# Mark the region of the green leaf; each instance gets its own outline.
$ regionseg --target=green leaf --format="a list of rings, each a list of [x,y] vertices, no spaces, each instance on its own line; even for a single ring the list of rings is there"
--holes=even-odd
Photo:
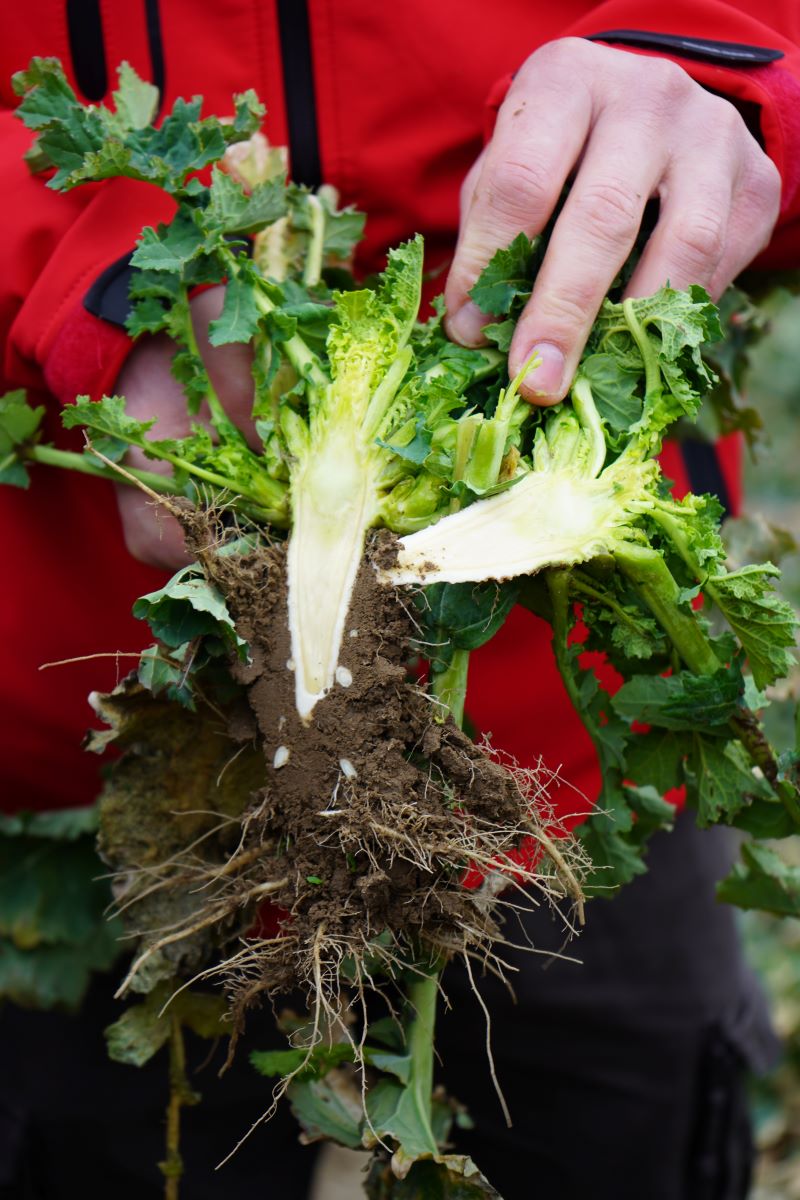
[[[468,294],[482,312],[496,316],[508,314],[516,298],[525,299],[531,294],[535,255],[536,241],[532,241],[524,233],[520,233],[507,248],[498,250],[484,269]]]
[[[72,174],[80,169],[86,156],[103,148],[105,124],[100,111],[81,106],[68,82],[59,61],[52,58],[33,58],[26,71],[17,73],[13,78],[14,91],[23,98],[16,111],[28,128],[38,131],[36,150],[58,171],[48,185],[55,188],[69,187]]]
[[[308,1058],[308,1050],[301,1048],[278,1049],[267,1051],[255,1051],[250,1054],[250,1062],[260,1074],[269,1077],[285,1077],[299,1070]]]
[[[91,401],[87,396],[78,396],[74,404],[65,406],[62,413],[62,423],[66,429],[83,426],[88,430],[95,446],[100,452],[113,459],[119,458],[129,444],[143,447],[147,445],[146,433],[155,424],[155,420],[139,421],[126,415],[124,398],[116,396],[104,397],[99,401]]]
[[[646,871],[641,849],[622,834],[599,828],[596,820],[592,816],[578,828],[578,834],[592,863],[591,875],[583,885],[583,892],[588,896],[610,896],[624,884]]]
[[[755,843],[745,843],[742,847],[742,862],[736,864],[730,874],[718,885],[717,894],[719,899],[745,909],[759,909],[782,916],[800,917],[800,867],[787,865],[771,848]]]
[[[209,339],[212,345],[216,346],[229,343],[248,343],[257,331],[260,317],[252,277],[249,271],[242,270],[237,274],[231,277],[226,286],[223,309],[220,317],[210,323],[209,330]]]
[[[322,203],[326,210],[326,217],[323,244],[323,256],[326,260],[331,258],[345,261],[349,259],[355,247],[363,238],[366,216],[350,206],[337,211],[321,196]]]
[[[18,456],[18,449],[37,437],[45,412],[44,406],[34,407],[27,403],[25,391],[15,390],[0,397],[0,483],[25,488],[29,485],[29,476],[27,468]]]
[[[688,796],[697,809],[698,825],[707,826],[723,821],[728,823],[756,797],[765,798],[771,793],[765,784],[755,776],[746,753],[738,742],[723,743],[719,738],[709,738],[695,732],[686,766]]]
[[[171,656],[164,646],[156,644],[143,651],[137,667],[137,679],[154,697],[165,693],[169,699],[175,700],[191,711],[195,710],[195,700],[190,677],[193,664],[196,660],[195,655],[196,647],[192,641],[175,648]]]
[[[184,990],[172,996],[179,984],[173,980],[159,985],[143,1001],[130,1006],[119,1019],[106,1028],[105,1035],[109,1057],[114,1061],[140,1067],[150,1060],[168,1041],[175,1020],[198,1036],[210,1040],[230,1034],[230,1025],[225,1021],[227,1006],[224,996]]]
[[[203,251],[205,244],[204,232],[191,212],[181,209],[169,225],[159,225],[157,230],[147,226],[143,229],[136,249],[131,258],[131,265],[142,270],[180,274],[189,262]]]
[[[33,407],[27,401],[25,391],[21,389],[4,394],[0,399],[0,457],[4,457],[13,447],[28,442],[39,429],[45,412],[44,406]]]
[[[500,1200],[499,1194],[477,1169],[470,1159],[449,1155],[441,1162],[427,1160],[413,1163],[406,1177],[398,1180],[384,1154],[378,1152],[373,1157],[365,1186],[367,1200]]]
[[[643,404],[642,397],[635,394],[641,382],[641,373],[627,370],[612,354],[598,353],[583,359],[580,365],[580,374],[589,380],[596,407],[607,428],[612,434],[625,433],[641,418]]]
[[[699,676],[684,671],[667,677],[638,675],[624,684],[610,701],[614,711],[627,722],[637,721],[671,730],[692,732],[702,727],[717,728],[722,735],[728,720],[736,713],[743,691],[743,683],[739,674],[733,669],[722,668],[713,675]]]
[[[752,798],[736,814],[731,822],[735,827],[743,830],[760,839],[780,839],[796,835],[797,826],[791,816],[783,805],[775,796],[769,798]]]
[[[127,62],[123,61],[118,68],[118,89],[112,94],[116,112],[124,128],[138,130],[150,125],[154,120],[158,110],[159,94],[158,88],[140,78],[136,72]]]
[[[221,593],[206,580],[197,564],[190,564],[177,572],[163,588],[140,597],[133,606],[133,616],[148,622],[156,638],[170,647],[179,647],[201,636],[218,636],[239,651],[240,656],[246,655],[246,644],[236,633],[234,624]]]
[[[420,1108],[414,1088],[384,1077],[367,1092],[367,1112],[372,1129],[381,1140],[388,1137],[394,1139],[399,1145],[405,1159],[415,1159],[438,1154],[437,1147],[431,1132],[428,1113]]]
[[[647,785],[640,787],[625,787],[624,791],[626,799],[636,818],[632,826],[632,840],[641,845],[656,829],[671,829],[674,823],[676,812],[675,806],[664,800],[655,787]]]
[[[250,194],[246,193],[239,183],[218,167],[213,167],[208,208],[203,216],[207,226],[228,235],[236,234],[246,235],[256,233],[287,213],[287,203],[285,181],[281,174],[255,186]]]
[[[794,651],[798,621],[792,607],[775,592],[772,581],[780,575],[780,571],[770,563],[746,566],[735,572],[710,579],[705,587],[738,637],[744,649],[757,687],[763,688],[790,673],[794,660]]]
[[[404,1086],[410,1083],[413,1065],[410,1055],[394,1053],[389,1051],[369,1048],[365,1056],[369,1064],[378,1070],[391,1074]]]
[[[695,416],[703,396],[716,378],[702,356],[701,347],[721,334],[715,307],[701,287],[693,286],[684,292],[665,287],[651,296],[630,301],[630,307],[642,334],[644,346],[651,364],[657,366],[662,386],[651,388],[645,400],[641,417],[629,428],[627,441],[639,444],[643,453],[649,454],[658,447],[665,429],[681,416]],[[642,348],[633,335],[623,304],[605,300],[590,335],[586,355],[610,354],[623,372],[643,375],[646,367]]]
[[[304,1140],[310,1142],[326,1139],[353,1149],[360,1149],[362,1145],[361,1123],[363,1114],[360,1088],[352,1076],[340,1069],[330,1071],[321,1078],[304,1078],[293,1080],[289,1086],[288,1093],[293,1113],[303,1128]]]
[[[626,757],[626,775],[641,785],[651,785],[661,795],[683,783],[683,761],[691,746],[691,738],[663,729],[655,729],[648,733],[635,735],[628,743]]]
[[[128,332],[133,339],[144,333],[156,333],[166,328],[168,319],[168,310],[160,299],[154,296],[150,296],[133,303],[125,324]]]
[[[355,1058],[353,1047],[347,1041],[330,1044],[320,1043],[309,1052],[308,1048],[302,1047],[251,1052],[250,1063],[263,1075],[269,1077],[285,1077],[296,1072],[298,1079],[323,1077],[331,1070],[346,1062],[352,1062]]]
[[[22,811],[12,815],[0,814],[0,836],[15,836],[24,835],[28,837],[74,841],[83,836],[96,834],[98,826],[98,811],[95,804],[76,808],[30,812]]]
[[[483,326],[483,334],[489,341],[496,345],[498,349],[505,354],[509,352],[514,331],[516,327],[516,321],[510,319],[500,322],[494,322]]]
[[[120,923],[106,918],[111,890],[93,844],[98,815],[95,807],[0,816],[0,997],[25,1006],[46,1008],[56,1006],[76,1008],[85,992],[92,971],[108,969],[120,951]]]
[[[443,670],[447,665],[454,649],[474,650],[489,640],[504,623],[516,600],[520,585],[516,580],[502,584],[491,582],[480,584],[434,584],[414,594],[413,598],[424,629],[420,640],[422,651],[433,659],[434,667],[441,661]]]
[[[133,1066],[141,1067],[153,1057],[169,1040],[171,1030],[169,1017],[159,1017],[159,1010],[164,1001],[162,988],[158,988],[143,1002],[131,1005],[117,1020],[106,1028],[105,1035],[108,1055],[114,1061]]]
[[[95,851],[91,834],[65,840],[58,836],[16,834],[0,837],[0,936],[10,938],[20,949],[30,949],[43,944],[66,944],[78,946],[88,940],[104,920],[104,910],[109,898],[107,883],[95,884],[93,879],[103,871]]]
[[[8,939],[0,938],[0,1000],[7,1000],[22,1007],[44,1010],[60,1007],[72,1011],[78,1009],[89,985],[92,973],[109,970],[122,950],[117,938],[118,928],[99,922],[89,939],[77,945],[69,944],[42,945],[32,949],[22,949]]]

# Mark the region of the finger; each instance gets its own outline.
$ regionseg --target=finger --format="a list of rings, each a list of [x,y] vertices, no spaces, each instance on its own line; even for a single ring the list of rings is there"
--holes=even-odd
[[[212,347],[209,338],[209,324],[221,315],[226,290],[221,286],[208,289],[195,297],[192,302],[192,319],[199,350],[213,388],[231,420],[242,430],[251,446],[258,449],[261,444],[256,433],[252,415],[254,388],[252,373],[253,352],[250,345],[235,343]]]
[[[125,485],[116,485],[117,499],[125,543],[129,553],[138,560],[172,573],[192,560],[185,547],[183,531],[175,518],[136,489]]]
[[[717,299],[725,289],[756,257],[769,243],[779,214],[781,195],[781,179],[778,170],[765,155],[760,155],[759,161],[753,164],[735,189],[725,248],[720,264],[711,279],[708,289],[713,299]]]
[[[517,80],[499,114],[497,128],[473,185],[471,179],[465,193],[461,227],[453,263],[445,287],[446,325],[449,336],[468,345],[482,341],[481,327],[487,321],[467,294],[497,249],[506,247],[521,231],[531,237],[542,230],[554,209],[567,178],[580,155],[593,118],[590,91],[561,74],[554,78],[546,67],[537,67],[533,58],[524,77]],[[536,103],[535,120],[526,109]]]
[[[190,422],[187,412],[185,396],[181,384],[171,375],[171,365],[176,349],[175,343],[164,334],[144,337],[136,342],[117,379],[114,391],[126,399],[126,412],[140,421],[154,420],[158,423],[147,435],[150,439],[183,437],[189,432]],[[135,455],[146,461],[140,451],[131,450],[129,461],[134,462]],[[143,465],[137,458],[135,465]]]
[[[667,283],[677,289],[683,289],[694,283],[708,287],[719,267],[725,252],[734,193],[740,177],[739,155],[721,143],[721,138],[716,138],[714,144],[686,144],[672,159],[658,188],[660,203],[659,218],[626,289],[626,296],[649,296]],[[731,106],[727,105],[734,117],[740,119]]]
[[[638,233],[645,206],[664,171],[667,153],[662,140],[653,137],[650,121],[620,120],[619,113],[609,109],[599,118],[570,194],[556,223],[529,302],[517,324],[509,355],[509,373],[515,376],[536,349],[541,363],[523,381],[522,394],[538,403],[555,403],[563,397],[575,370],[594,319],[609,288],[629,254]]]
[[[713,117],[714,139],[681,143],[659,188],[661,215],[626,290],[626,296],[648,296],[666,284],[681,290],[694,283],[703,285],[715,299],[767,243],[779,211],[780,178],[776,168],[755,143],[735,109],[729,103],[706,97],[704,106],[714,103]]]

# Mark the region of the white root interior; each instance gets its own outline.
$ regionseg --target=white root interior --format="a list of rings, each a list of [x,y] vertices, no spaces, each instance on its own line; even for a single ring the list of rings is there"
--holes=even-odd
[[[375,487],[371,470],[365,468],[363,452],[354,444],[353,430],[332,425],[293,481],[293,527],[287,555],[288,606],[297,711],[307,721],[315,705],[334,684],[343,633],[357,574],[363,553],[365,533],[373,517]]]
[[[498,580],[531,574],[548,565],[572,565],[611,550],[627,517],[624,492],[606,476],[595,480],[563,472],[532,472],[508,490],[479,501],[425,529],[400,539],[397,565],[378,574],[382,582],[393,585]]]

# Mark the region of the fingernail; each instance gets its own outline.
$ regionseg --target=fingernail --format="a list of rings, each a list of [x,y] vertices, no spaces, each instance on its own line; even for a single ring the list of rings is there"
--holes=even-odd
[[[565,366],[565,357],[558,347],[550,343],[544,342],[535,346],[531,353],[537,353],[540,362],[530,370],[525,377],[522,386],[526,391],[535,395],[552,396],[561,395]]]
[[[466,346],[475,346],[480,344],[485,340],[483,336],[483,326],[492,319],[481,312],[475,303],[468,301],[451,316],[447,317],[446,323],[449,336],[454,340]]]

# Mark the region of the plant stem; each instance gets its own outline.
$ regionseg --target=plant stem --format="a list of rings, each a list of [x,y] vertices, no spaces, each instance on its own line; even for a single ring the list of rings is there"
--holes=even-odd
[[[634,300],[629,298],[622,302],[623,313],[626,323],[642,357],[645,368],[645,397],[649,396],[661,387],[661,374],[657,354],[646,331],[640,323],[635,313]]]
[[[615,554],[616,561],[634,585],[670,638],[680,657],[693,673],[701,675],[715,674],[722,667],[705,635],[694,617],[680,611],[678,603],[679,589],[660,553],[650,548],[629,544],[620,548]],[[744,705],[730,720],[730,726],[756,766],[758,766],[794,822],[800,827],[800,800],[797,791],[790,781],[781,779],[772,749],[755,715]]]
[[[580,374],[575,381],[571,393],[574,411],[578,417],[590,451],[586,473],[595,479],[600,473],[604,465],[607,453],[607,447],[602,425],[593,397],[589,380]]]
[[[323,256],[325,225],[325,214],[320,201],[316,195],[308,194],[308,200],[311,223],[310,237],[303,272],[303,283],[308,289],[315,286],[320,282]]]
[[[444,965],[441,961],[434,963],[423,959],[416,964],[416,970],[407,988],[407,1002],[414,1015],[405,1027],[406,1047],[412,1063],[409,1085],[413,1093],[416,1108],[429,1141],[432,1155],[438,1154],[438,1148],[432,1126],[432,1103],[434,1060],[434,1039],[437,1004],[440,978]],[[462,725],[466,690],[469,651],[456,649],[450,665],[444,672],[432,673],[431,691],[448,709],[458,725]]]
[[[180,1180],[183,1174],[183,1165],[180,1149],[180,1135],[181,1107],[195,1104],[199,1098],[190,1088],[186,1075],[185,1047],[180,1018],[173,1014],[170,1019],[171,1023],[169,1046],[169,1065],[170,1093],[166,1116],[166,1157],[159,1167],[165,1179],[165,1200],[178,1200]]]
[[[330,381],[318,360],[300,336],[296,334],[281,343],[281,350],[302,379],[306,379],[315,391],[321,391],[329,385]],[[276,306],[266,293],[265,288],[261,287],[255,294],[256,303],[261,312],[266,315],[274,311]]]
[[[432,1155],[439,1152],[432,1126],[432,1099],[434,1063],[434,1035],[441,966],[419,968],[423,973],[414,977],[407,990],[407,1001],[414,1015],[406,1027],[406,1048],[412,1063],[409,1085],[412,1091],[416,1108],[429,1141]]]
[[[679,604],[679,588],[661,554],[647,547],[629,543],[619,547],[614,556],[621,570],[631,581],[668,635],[681,658],[694,674],[711,675],[721,669],[721,665],[702,630],[693,616],[681,611]]]
[[[613,597],[596,589],[587,581],[581,575],[577,569],[573,569],[571,577],[571,587],[576,591],[592,599],[601,604],[614,614],[619,622],[627,626],[634,632],[638,632],[636,622]]]
[[[88,475],[119,483],[122,480],[106,467],[101,465],[82,453],[60,450],[52,446],[40,445],[31,445],[23,450],[21,456],[27,461],[73,470]],[[166,495],[176,495],[180,493],[173,480],[168,477],[154,472],[126,467],[129,473],[156,492]]]
[[[183,326],[183,332],[186,346],[194,358],[201,364],[204,380],[206,385],[205,398],[208,404],[212,424],[218,433],[241,438],[242,434],[225,411],[212,384],[200,353],[191,316],[191,312],[187,286],[183,284],[182,289],[182,297],[187,316]]]
[[[86,454],[61,450],[45,445],[30,445],[14,455],[25,461],[71,470],[93,477],[124,485],[127,480],[112,469],[94,461]],[[286,513],[266,508],[246,494],[239,493],[237,485],[222,477],[188,463],[176,456],[160,453],[161,457],[203,480],[232,493],[237,497],[236,510],[256,521],[267,522],[279,527],[285,527],[287,520]],[[172,478],[153,472],[126,466],[125,470],[127,474],[159,494],[167,496],[184,494]],[[242,502],[237,501],[242,495]]]
[[[551,624],[553,631],[552,645],[556,663],[567,693],[575,711],[597,748],[598,756],[602,760],[599,728],[589,714],[582,700],[569,655],[568,638],[570,629],[569,610],[570,571],[563,569],[551,569],[546,572],[546,580],[552,604]]]
[[[469,660],[469,650],[455,648],[449,664],[443,671],[431,671],[431,692],[447,709],[455,722],[461,727],[463,720]]]

